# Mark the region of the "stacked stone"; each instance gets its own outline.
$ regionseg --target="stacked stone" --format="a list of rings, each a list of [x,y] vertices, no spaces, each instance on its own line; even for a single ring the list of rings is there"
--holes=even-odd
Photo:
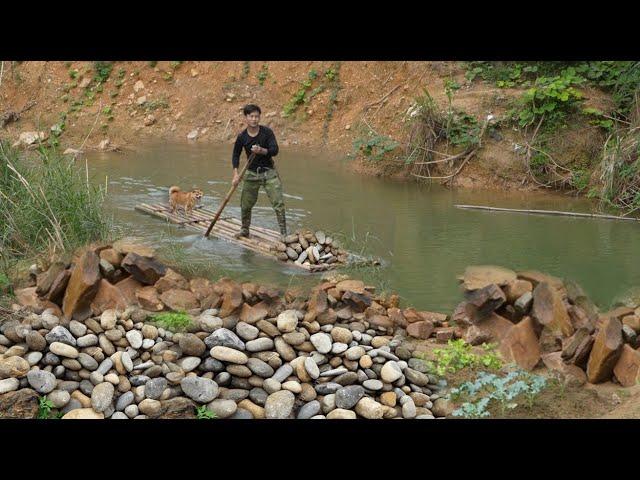
[[[337,241],[327,235],[322,231],[313,232],[309,230],[302,230],[284,237],[284,242],[278,243],[275,247],[279,260],[287,262],[293,262],[300,265],[311,265],[339,263],[343,264],[347,263],[348,257],[348,253],[337,245]]]
[[[566,383],[580,386],[587,382],[598,383],[614,379],[624,386],[634,386],[640,378],[640,344],[638,337],[640,330],[640,308],[636,306],[621,306],[602,314],[577,284],[535,271],[514,271],[500,267],[485,266],[481,267],[469,267],[461,278],[466,298],[456,309],[450,319],[458,325],[467,327],[462,337],[468,342],[475,345],[485,342],[497,342],[505,360],[513,361],[523,368],[530,370],[542,363],[561,377]]]
[[[135,306],[107,309],[98,316],[71,318],[57,315],[54,309],[9,318],[0,325],[0,410],[5,404],[17,405],[17,397],[25,396],[37,403],[37,396],[45,395],[65,418],[194,418],[197,406],[206,406],[220,418],[432,418],[449,413],[438,394],[446,384],[426,373],[426,367],[394,333],[405,324],[395,296],[387,299],[373,295],[374,289],[357,280],[327,281],[315,287],[308,297],[303,298],[268,287],[222,279],[206,286],[209,308],[192,312],[192,324],[186,331],[174,333],[151,323],[147,311]],[[176,272],[162,276],[167,288],[184,281]]]

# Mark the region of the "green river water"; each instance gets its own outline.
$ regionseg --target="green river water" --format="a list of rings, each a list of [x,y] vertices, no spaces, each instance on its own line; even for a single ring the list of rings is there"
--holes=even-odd
[[[349,250],[381,258],[383,266],[350,272],[383,290],[400,294],[401,305],[449,313],[462,298],[456,277],[469,265],[495,264],[515,269],[534,269],[578,282],[601,308],[607,308],[617,295],[640,282],[640,269],[635,261],[640,253],[640,222],[457,209],[454,204],[470,204],[512,208],[548,209],[581,212],[595,212],[592,201],[567,196],[471,190],[449,190],[437,185],[421,185],[411,182],[397,182],[356,174],[347,169],[344,160],[323,152],[282,147],[276,162],[284,187],[289,229],[304,227],[323,230],[341,239]],[[178,144],[147,144],[128,153],[95,153],[88,157],[89,170],[96,182],[108,185],[107,208],[125,234],[140,237],[167,248],[180,246],[186,258],[208,270],[211,276],[226,274],[244,281],[309,286],[320,281],[320,275],[303,272],[219,239],[206,239],[199,233],[183,228],[170,227],[161,220],[134,210],[136,203],[166,202],[169,186],[176,184],[184,190],[199,187],[205,192],[204,205],[214,210],[230,188],[232,145]],[[277,229],[276,219],[265,194],[262,190],[253,215],[253,224]],[[222,216],[239,216],[239,188]]]

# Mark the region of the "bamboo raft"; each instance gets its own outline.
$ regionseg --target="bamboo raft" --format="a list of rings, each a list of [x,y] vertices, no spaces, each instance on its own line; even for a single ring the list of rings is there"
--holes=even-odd
[[[280,242],[280,233],[263,227],[250,226],[250,238],[235,238],[236,234],[240,232],[241,224],[240,220],[232,217],[221,217],[211,231],[213,235],[241,246],[247,249],[272,258],[280,263],[297,267],[312,272],[331,270],[346,265],[342,263],[322,264],[298,264],[291,260],[284,262],[278,259],[276,255],[275,245]],[[135,206],[135,210],[163,219],[170,223],[183,226],[192,230],[205,233],[216,212],[198,205],[188,216],[180,209],[173,214],[168,204],[150,204],[142,203]],[[377,264],[381,262],[368,260],[349,252],[349,264]]]

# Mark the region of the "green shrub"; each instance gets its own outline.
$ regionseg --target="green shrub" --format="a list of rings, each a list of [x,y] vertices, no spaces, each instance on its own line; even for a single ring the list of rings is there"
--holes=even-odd
[[[176,312],[162,312],[150,315],[151,320],[164,328],[174,332],[186,330],[192,323],[190,315],[185,312],[178,311]]]
[[[433,353],[434,357],[434,361],[426,360],[428,370],[440,376],[455,373],[460,370],[466,368],[478,368],[482,367],[497,370],[503,366],[502,361],[493,344],[483,344],[482,347],[485,353],[481,354],[476,354],[471,351],[472,346],[461,339],[449,340],[445,348],[438,349],[434,349]]]
[[[197,419],[216,419],[218,418],[216,414],[212,411],[208,409],[206,405],[203,405],[199,407],[196,407],[196,413]]]

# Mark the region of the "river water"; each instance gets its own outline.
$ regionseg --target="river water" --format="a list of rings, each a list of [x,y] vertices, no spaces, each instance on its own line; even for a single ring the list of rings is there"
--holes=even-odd
[[[581,212],[595,212],[592,201],[559,195],[490,192],[473,190],[449,190],[437,185],[419,185],[412,182],[397,182],[353,173],[346,168],[346,160],[322,153],[284,147],[275,159],[284,187],[289,230],[301,227],[321,229],[339,239],[352,251],[381,258],[383,267],[363,269],[353,273],[381,289],[401,295],[401,305],[449,313],[462,298],[456,277],[469,265],[496,264],[515,269],[534,269],[578,282],[601,308],[607,308],[618,294],[640,282],[640,269],[636,261],[640,253],[640,223],[612,220],[457,209],[454,204],[470,204],[512,208],[548,209]],[[147,144],[128,153],[95,153],[88,157],[89,170],[95,182],[108,185],[107,207],[124,233],[146,239],[169,248],[179,246],[189,260],[209,269],[212,277],[223,273],[244,281],[273,282],[283,286],[294,285],[308,286],[319,281],[319,274],[311,274],[289,267],[220,239],[206,239],[199,233],[168,225],[159,219],[133,210],[135,204],[166,201],[170,185],[179,185],[183,190],[199,187],[205,192],[204,205],[215,210],[230,188],[232,145],[178,144]],[[253,224],[278,230],[276,220],[265,193],[261,191],[253,216]],[[239,188],[223,214],[239,217]]]

